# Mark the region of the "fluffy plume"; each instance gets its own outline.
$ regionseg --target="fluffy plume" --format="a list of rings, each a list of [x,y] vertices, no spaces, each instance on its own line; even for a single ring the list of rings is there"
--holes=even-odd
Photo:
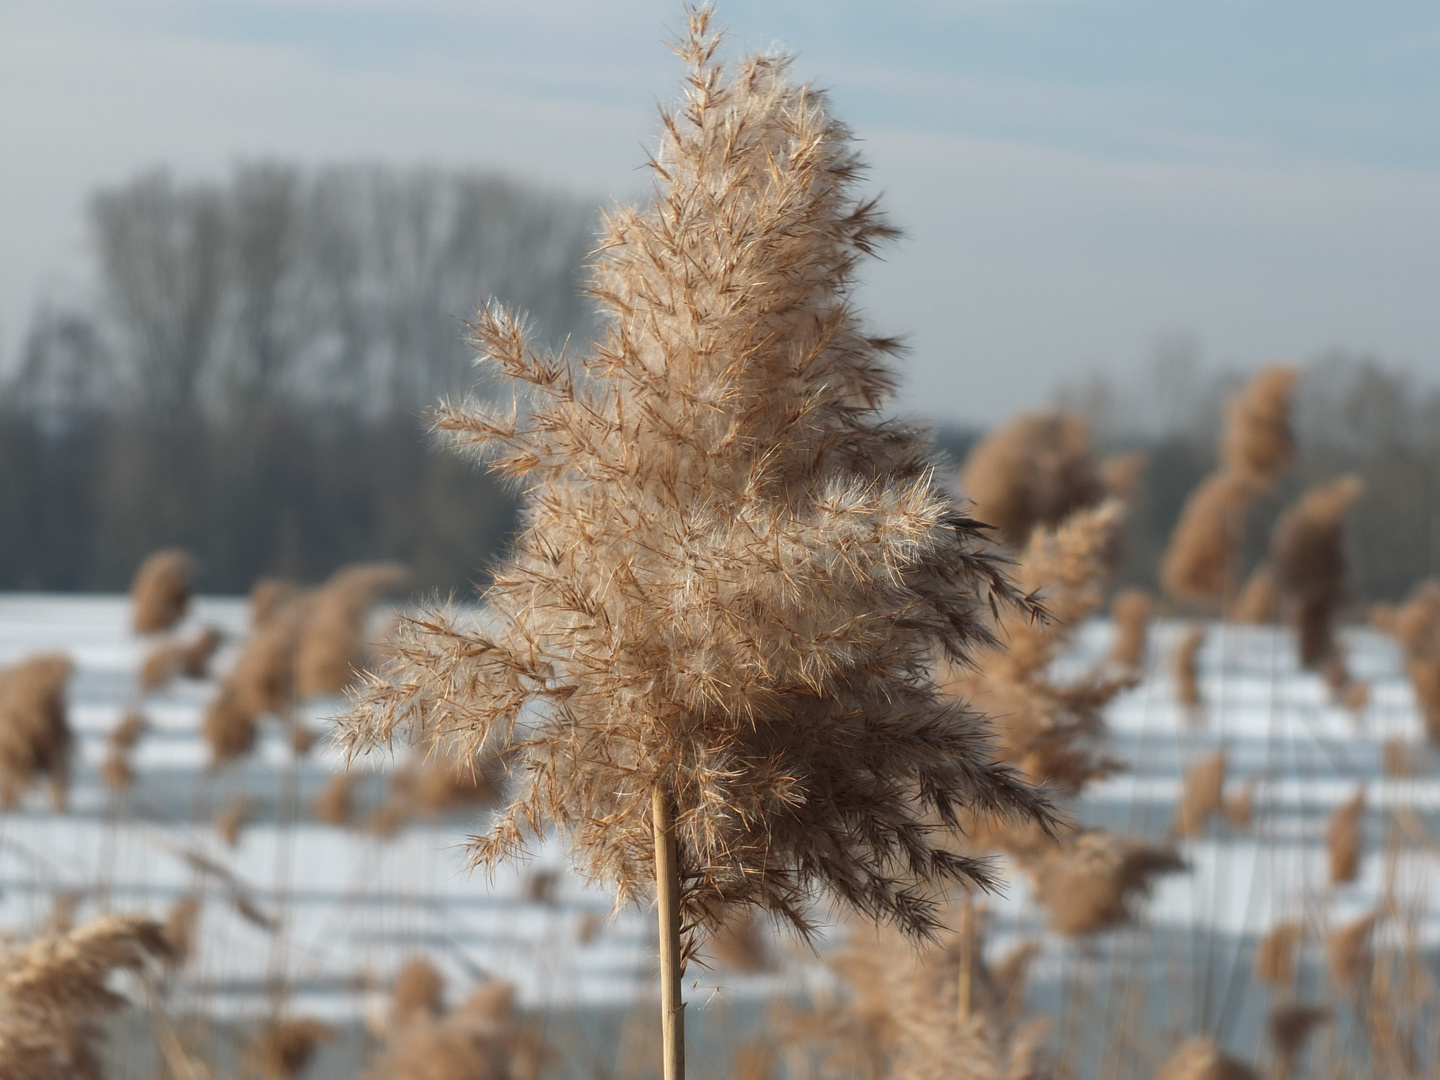
[[[283,1018],[266,1024],[251,1043],[247,1055],[255,1064],[264,1080],[295,1080],[308,1066],[319,1043],[332,1039],[335,1033],[327,1026],[311,1018]]]
[[[1236,601],[1232,615],[1235,622],[1256,625],[1274,623],[1279,615],[1279,600],[1274,572],[1268,563],[1262,562],[1255,567],[1247,578]]]
[[[1270,1038],[1279,1058],[1279,1074],[1283,1078],[1293,1075],[1310,1034],[1330,1019],[1329,1010],[1322,1007],[1295,1002],[1278,1005],[1270,1012],[1268,1028]]]
[[[41,777],[48,779],[54,806],[63,811],[67,801],[70,760],[74,742],[67,718],[65,687],[73,668],[69,659],[61,655],[38,655],[0,671],[0,806],[10,810]]]
[[[0,954],[0,1075],[17,1080],[49,1080],[53,1078],[100,1078],[104,1076],[99,1055],[103,1035],[101,1017],[123,1005],[125,1000],[106,986],[112,971],[119,969],[141,970],[151,959],[163,957],[169,951],[160,925],[139,916],[112,916],[98,918],[68,933],[41,937],[21,948],[10,948]]]
[[[181,549],[165,549],[149,555],[138,569],[131,587],[133,614],[132,624],[137,634],[148,634],[170,629],[184,617],[190,600],[193,558]]]
[[[223,684],[216,698],[207,708],[202,724],[201,734],[210,752],[212,764],[218,766],[230,763],[249,754],[254,747],[258,734],[257,716],[243,706],[238,692],[230,684]]]
[[[1345,563],[1343,545],[1344,516],[1364,489],[1357,476],[1345,476],[1309,491],[1279,518],[1271,535],[1270,556],[1278,596],[1299,633],[1301,662],[1305,667],[1318,670],[1334,653],[1333,623],[1344,594]]]
[[[299,586],[291,582],[280,579],[267,578],[257,581],[250,591],[250,609],[252,630],[257,630],[269,622],[272,616],[281,610],[302,591]]]
[[[1024,544],[1037,525],[1056,525],[1077,510],[1096,504],[1104,497],[1105,488],[1091,450],[1087,426],[1080,417],[1062,413],[1022,414],[987,436],[971,451],[960,476],[960,488],[974,504],[973,517],[994,527],[1001,542],[1015,548]]]
[[[1099,471],[1107,496],[1128,502],[1132,500],[1139,488],[1148,464],[1148,456],[1141,451],[1107,457],[1101,464]]]
[[[1294,366],[1278,365],[1263,369],[1253,376],[1242,392],[1227,403],[1225,428],[1221,444],[1221,460],[1228,469],[1253,478],[1265,487],[1270,487],[1294,460],[1295,444],[1290,422],[1292,388],[1300,373]]]
[[[1118,593],[1112,601],[1111,616],[1115,629],[1115,635],[1110,654],[1111,662],[1120,669],[1136,672],[1142,671],[1146,657],[1148,633],[1155,603],[1149,593],[1139,589],[1125,589]]]
[[[364,662],[363,649],[367,616],[380,597],[402,585],[408,579],[408,572],[400,565],[380,563],[353,566],[342,569],[314,594],[299,632],[294,663],[296,693],[300,699],[341,692],[352,684]]]
[[[442,974],[424,957],[413,957],[400,968],[392,985],[392,1018],[395,1025],[405,1025],[419,1018],[434,1019],[441,1015],[443,1008],[444,980]]]
[[[1184,505],[1162,560],[1160,574],[1166,589],[1177,598],[1218,606],[1232,595],[1240,567],[1240,546],[1248,507],[1257,490],[1255,480],[1244,474],[1221,470],[1211,475],[1192,492]]]
[[[1095,831],[1080,834],[1074,841],[1049,852],[1032,871],[1037,900],[1046,908],[1052,929],[1067,935],[1087,935],[1128,923],[1134,918],[1134,903],[1148,895],[1156,877],[1186,869],[1186,865],[1172,847],[1122,835]]]
[[[1373,930],[1377,922],[1376,913],[1370,913],[1342,925],[1326,935],[1326,960],[1331,979],[1339,986],[1350,988],[1358,986],[1368,978],[1371,962],[1370,943]]]
[[[1223,792],[1226,774],[1226,754],[1222,747],[1203,756],[1188,769],[1185,775],[1172,829],[1176,836],[1190,838],[1201,836],[1211,815],[1222,812],[1224,808]]]
[[[1260,939],[1254,957],[1254,970],[1256,978],[1273,987],[1288,987],[1292,983],[1296,968],[1296,955],[1304,935],[1303,923],[1296,921],[1283,921],[1276,924]]]
[[[1363,788],[1358,788],[1352,797],[1333,811],[1326,825],[1326,837],[1329,860],[1329,875],[1331,884],[1340,884],[1354,881],[1358,875],[1362,850],[1362,830],[1365,805]]]
[[[1192,713],[1203,705],[1198,678],[1197,657],[1206,636],[1206,628],[1202,625],[1191,626],[1174,646],[1171,658],[1171,665],[1177,703]]]
[[[592,292],[609,314],[599,343],[583,358],[535,352],[517,319],[494,307],[480,311],[473,331],[485,364],[528,390],[526,409],[498,413],[469,402],[440,409],[437,427],[525,487],[524,525],[474,621],[442,610],[404,621],[381,674],[369,683],[344,726],[353,747],[383,743],[403,724],[416,738],[508,753],[520,785],[473,850],[480,865],[512,855],[547,824],[568,835],[577,867],[634,900],[655,880],[655,828],[675,837],[686,938],[721,924],[738,905],[756,904],[808,932],[806,913],[817,894],[921,934],[936,928],[936,895],[957,881],[990,882],[988,865],[949,848],[951,826],[966,806],[1048,820],[1043,797],[989,760],[986,721],[940,693],[931,674],[935,655],[962,661],[988,640],[983,611],[1019,603],[982,535],[933,481],[927,434],[881,418],[895,380],[886,360],[896,344],[865,331],[850,300],[856,264],[894,231],[853,192],[860,165],[821,93],[789,83],[785,59],[759,56],[728,72],[713,59],[719,42],[700,11],[681,50],[691,66],[683,109],[665,114],[653,207],[614,214],[592,271]]]
[[[1213,1039],[1197,1035],[1182,1042],[1155,1074],[1155,1080],[1259,1080],[1258,1074],[1248,1066],[1223,1052]]]

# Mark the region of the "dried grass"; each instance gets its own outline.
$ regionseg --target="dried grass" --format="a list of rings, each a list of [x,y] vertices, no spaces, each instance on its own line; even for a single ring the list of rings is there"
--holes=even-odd
[[[1215,1041],[1209,1037],[1195,1036],[1183,1041],[1155,1074],[1155,1080],[1260,1080],[1258,1074],[1247,1065],[1224,1053]]]
[[[1277,923],[1260,939],[1255,952],[1253,962],[1255,977],[1270,986],[1280,988],[1292,985],[1296,971],[1297,952],[1304,938],[1304,926],[1300,921],[1289,920]]]
[[[1274,573],[1267,563],[1261,562],[1252,571],[1245,581],[1236,600],[1232,614],[1233,621],[1243,624],[1260,625],[1275,623],[1279,617],[1279,597]]]
[[[1088,935],[1129,923],[1135,918],[1135,904],[1148,895],[1156,877],[1188,868],[1173,847],[1115,833],[1092,831],[1082,833],[1066,845],[1053,849],[1031,868],[1036,898],[1046,909],[1052,930],[1070,936]]]
[[[1100,465],[1099,472],[1107,496],[1127,502],[1131,501],[1139,489],[1148,465],[1148,456],[1143,452],[1131,452],[1106,458]]]
[[[408,570],[396,564],[378,563],[345,567],[314,593],[299,631],[294,662],[296,695],[302,699],[342,692],[354,683],[364,664],[365,629],[368,615],[381,596],[398,588],[408,579]]]
[[[1279,1076],[1287,1078],[1294,1074],[1309,1037],[1317,1027],[1329,1022],[1331,1015],[1327,1008],[1293,1002],[1276,1005],[1271,1011],[1268,1026],[1269,1037],[1279,1057]]]
[[[513,1006],[513,990],[506,984],[491,983],[480,986],[458,1007],[437,1020],[419,1016],[396,1030],[386,1047],[356,1080],[518,1080],[523,1060],[539,1056],[536,1047],[520,1033]]]
[[[1329,932],[1326,937],[1326,949],[1327,967],[1331,978],[1339,987],[1354,988],[1368,980],[1372,959],[1370,945],[1373,931],[1379,917],[1373,912],[1357,918]]]
[[[1012,547],[1024,546],[1035,526],[1057,524],[1075,512],[1100,502],[1106,491],[1090,446],[1088,427],[1080,417],[1059,412],[1019,415],[984,438],[971,450],[960,476],[960,488],[975,505],[971,515],[993,527],[1000,542]]]
[[[182,967],[193,954],[201,909],[200,899],[195,896],[186,896],[177,900],[169,907],[163,926],[163,933],[168,946],[168,954],[163,958],[167,966],[174,968]]]
[[[1405,604],[1394,612],[1391,630],[1405,652],[1407,670],[1422,718],[1431,741],[1440,742],[1440,581],[1425,580],[1416,587]]]
[[[1223,810],[1225,818],[1232,828],[1239,830],[1249,829],[1253,822],[1254,810],[1254,799],[1257,782],[1255,777],[1248,777],[1237,785],[1234,791],[1225,797]]]
[[[312,811],[316,819],[326,824],[339,827],[350,824],[354,806],[354,789],[357,779],[356,774],[345,772],[332,775],[312,803]]]
[[[0,952],[0,1075],[10,1080],[86,1080],[103,1076],[99,1049],[105,1034],[100,1019],[126,1002],[106,985],[114,969],[142,970],[151,960],[166,956],[168,947],[159,924],[143,917],[110,915],[97,918],[68,933],[42,936],[22,947],[9,947]]]
[[[1300,372],[1293,366],[1279,365],[1263,369],[1253,376],[1242,392],[1227,403],[1225,427],[1221,443],[1221,460],[1226,468],[1253,478],[1268,489],[1290,465],[1295,455],[1295,444],[1290,421],[1292,388]]]
[[[395,1025],[406,1025],[419,1018],[436,1019],[443,1011],[444,977],[426,958],[417,956],[406,961],[401,967],[392,984],[392,1020]]]
[[[210,752],[212,765],[221,766],[242,758],[252,752],[258,736],[258,720],[255,714],[244,708],[239,695],[233,686],[227,683],[222,685],[216,698],[207,708],[202,724],[201,734]]]
[[[1256,481],[1247,474],[1222,470],[1209,476],[1187,498],[1161,562],[1160,575],[1165,588],[1175,597],[1215,607],[1222,606],[1233,596],[1240,567],[1240,546],[1249,505],[1257,490]]]
[[[1327,822],[1326,838],[1329,861],[1329,878],[1332,885],[1353,882],[1358,876],[1362,851],[1362,833],[1365,807],[1364,790],[1361,786],[1352,797],[1333,811]]]
[[[294,1080],[307,1068],[318,1045],[335,1037],[334,1031],[325,1024],[310,1018],[283,1018],[271,1022],[264,1026],[247,1049],[246,1057],[255,1064],[264,1080]]]
[[[775,966],[761,922],[751,912],[743,910],[712,935],[703,947],[703,952],[713,959],[719,968],[735,972],[756,973],[770,970]]]
[[[1311,490],[1280,516],[1272,533],[1269,558],[1273,569],[1277,593],[1299,635],[1301,660],[1304,667],[1318,671],[1336,650],[1332,625],[1345,592],[1344,516],[1364,489],[1358,476],[1348,475]]]
[[[1213,814],[1221,813],[1225,807],[1223,794],[1226,774],[1227,758],[1224,749],[1220,748],[1199,758],[1186,772],[1172,827],[1174,835],[1184,838],[1195,838],[1204,834],[1207,822]]]
[[[220,837],[229,847],[234,848],[238,846],[242,830],[249,821],[254,810],[253,800],[243,795],[236,795],[228,799],[215,818],[215,828]]]
[[[43,777],[49,781],[52,803],[59,811],[67,805],[69,771],[74,741],[67,717],[65,687],[73,668],[68,657],[57,655],[37,655],[0,671],[0,808],[13,809],[28,790]]]
[[[136,634],[149,634],[171,629],[184,617],[191,595],[191,579],[195,560],[186,552],[179,549],[165,549],[149,555],[138,569],[131,587],[133,614],[132,624]]]
[[[956,882],[990,883],[989,865],[951,849],[949,827],[967,806],[1047,821],[1044,798],[988,759],[986,721],[940,694],[930,673],[936,655],[962,661],[988,640],[984,611],[1025,603],[1005,581],[990,545],[933,480],[928,434],[884,419],[895,343],[865,331],[851,302],[854,267],[894,230],[853,192],[858,166],[845,129],[825,113],[825,95],[788,82],[786,59],[767,54],[727,71],[714,60],[719,41],[699,11],[680,50],[691,66],[683,109],[669,114],[655,163],[656,197],[650,208],[615,212],[592,268],[592,292],[608,314],[598,345],[584,357],[546,355],[531,347],[518,320],[493,306],[478,313],[473,335],[488,367],[526,389],[527,407],[510,413],[467,402],[440,408],[437,427],[525,487],[525,525],[487,592],[481,620],[439,610],[403,621],[384,666],[343,724],[352,747],[383,744],[401,727],[421,744],[512,755],[516,792],[473,849],[477,864],[494,865],[551,825],[568,838],[577,868],[634,901],[654,882],[654,794],[672,808],[688,940],[753,903],[807,933],[816,896],[922,934],[936,929],[939,893]]]
[[[1147,653],[1148,633],[1154,609],[1153,597],[1142,589],[1124,589],[1116,595],[1111,604],[1111,617],[1115,627],[1115,635],[1110,654],[1110,661],[1120,669],[1138,673],[1143,670]]]
[[[1188,629],[1175,645],[1171,657],[1171,666],[1177,704],[1193,713],[1203,706],[1198,675],[1197,658],[1206,636],[1206,628],[1202,625],[1194,625]]]

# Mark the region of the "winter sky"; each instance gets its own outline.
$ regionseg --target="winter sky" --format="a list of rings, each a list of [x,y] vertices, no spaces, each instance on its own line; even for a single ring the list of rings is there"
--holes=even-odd
[[[1145,372],[1158,342],[1189,334],[1206,364],[1242,367],[1339,348],[1374,354],[1431,382],[1440,379],[1440,8],[1432,2],[1305,0],[722,0],[717,12],[735,47],[796,50],[798,75],[831,89],[837,110],[863,140],[874,184],[908,237],[871,271],[862,297],[878,331],[907,333],[910,345],[901,407],[945,419],[982,422],[1047,400],[1054,386],[1104,369],[1122,381]],[[33,303],[86,288],[83,206],[89,191],[162,163],[184,176],[218,176],[236,159],[383,160],[491,167],[611,200],[641,193],[657,102],[674,98],[681,67],[662,43],[683,21],[671,0],[5,0],[0,17],[0,338],[12,356]]]

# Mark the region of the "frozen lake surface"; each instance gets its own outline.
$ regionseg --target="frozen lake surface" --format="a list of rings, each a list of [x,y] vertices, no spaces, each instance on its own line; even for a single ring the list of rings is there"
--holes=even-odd
[[[107,734],[139,700],[135,674],[151,644],[130,634],[125,596],[0,595],[0,666],[37,652],[64,651],[77,665],[68,691],[78,744],[68,813],[55,814],[40,791],[0,820],[0,926],[18,932],[46,921],[57,893],[79,893],[79,918],[104,910],[164,912],[182,896],[203,897],[199,950],[170,990],[173,1005],[221,1014],[251,1015],[283,988],[292,1009],[340,1021],[356,1021],[383,1007],[387,983],[403,959],[423,951],[460,985],[486,975],[513,980],[523,1003],[534,1006],[614,1005],[651,992],[653,927],[648,911],[611,912],[611,898],[569,873],[562,848],[552,842],[492,879],[466,873],[465,834],[483,827],[483,815],[412,823],[390,838],[316,822],[309,803],[342,761],[323,739],[297,762],[280,727],[268,726],[254,756],[237,766],[211,771],[198,726],[216,683],[181,680],[142,701],[152,728],[134,752],[135,787],[119,797],[99,779]],[[1109,708],[1114,753],[1132,769],[1090,788],[1077,810],[1082,820],[1160,838],[1170,825],[1185,768],[1218,746],[1228,753],[1230,784],[1254,783],[1255,815],[1249,830],[1215,822],[1203,838],[1180,844],[1192,870],[1163,879],[1145,909],[1144,927],[1078,946],[1047,938],[1035,975],[1055,987],[1078,966],[1106,962],[1112,949],[1147,949],[1204,975],[1212,990],[1192,1010],[1238,1010],[1231,986],[1253,940],[1277,921],[1322,909],[1336,922],[1374,909],[1383,890],[1381,848],[1397,809],[1413,829],[1432,830],[1440,807],[1440,788],[1394,643],[1365,629],[1345,633],[1352,674],[1372,686],[1368,704],[1358,716],[1332,703],[1319,677],[1296,669],[1293,639],[1282,629],[1214,625],[1198,657],[1205,716],[1198,724],[1175,701],[1167,657],[1183,625],[1160,622],[1152,630],[1148,677]],[[1325,818],[1363,784],[1366,799],[1366,855],[1358,882],[1334,888],[1327,883]],[[792,991],[824,975],[813,958],[800,957],[783,976],[694,971],[689,996],[696,1004]],[[1018,876],[990,903],[995,948],[1033,934],[1044,922]],[[241,599],[199,598],[184,629],[215,626],[228,636],[214,667],[223,672],[247,630],[247,607]],[[1085,625],[1063,664],[1080,668],[1105,656],[1112,630],[1105,621]],[[231,849],[213,828],[216,812],[238,795],[250,798],[253,818]],[[1404,890],[1432,896],[1435,859],[1415,853],[1396,861]],[[386,761],[362,761],[358,819],[386,798]],[[1388,778],[1381,767],[1386,740],[1402,741],[1415,761],[1414,777]],[[1440,920],[1426,903],[1413,929],[1428,946],[1440,941]],[[332,699],[304,707],[305,722],[319,732],[340,704]]]

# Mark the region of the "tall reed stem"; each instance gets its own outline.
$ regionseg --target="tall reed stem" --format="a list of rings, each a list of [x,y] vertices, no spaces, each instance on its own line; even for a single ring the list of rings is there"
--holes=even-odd
[[[664,783],[655,785],[652,795],[652,804],[660,952],[664,1080],[684,1080],[685,1071],[680,929],[680,886],[673,813],[670,795]]]
[[[973,922],[974,916],[972,896],[968,895],[963,899],[960,923],[960,948],[957,1003],[957,1020],[962,1026],[969,1021],[972,1007],[973,962],[972,951],[974,940]]]

